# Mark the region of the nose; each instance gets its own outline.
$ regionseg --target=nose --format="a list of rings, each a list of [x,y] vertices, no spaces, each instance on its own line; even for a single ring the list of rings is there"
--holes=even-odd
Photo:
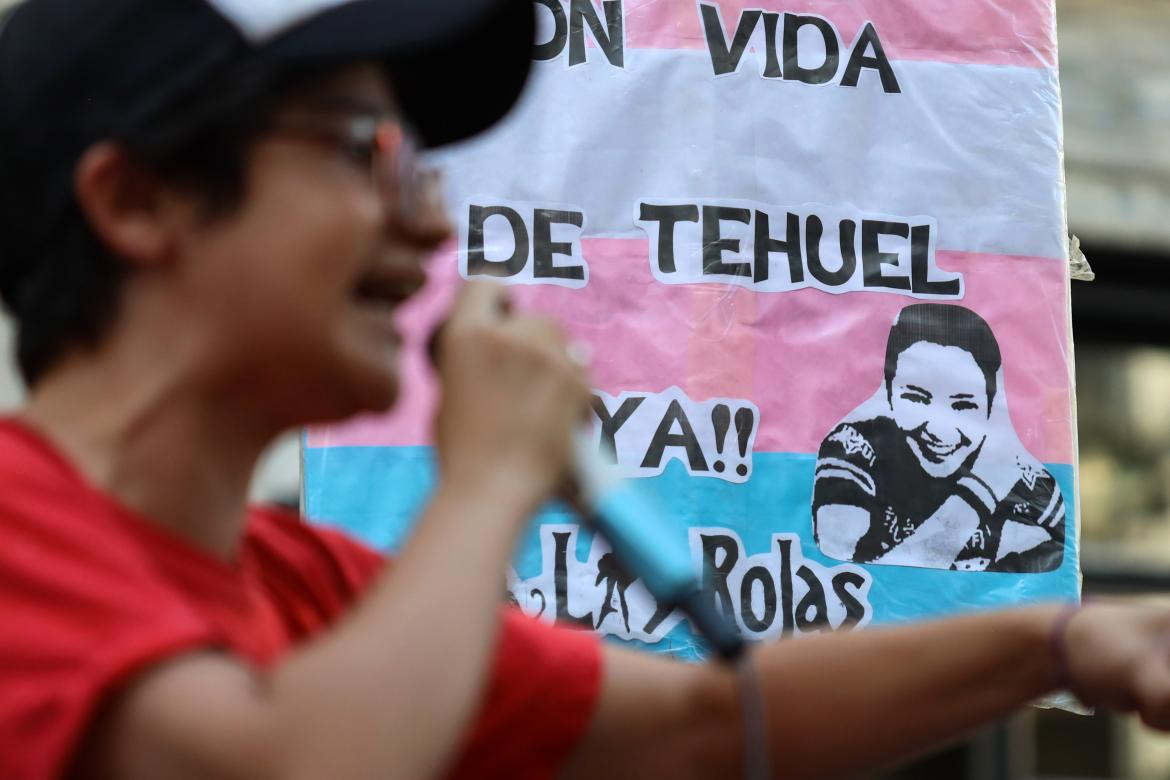
[[[933,421],[928,419],[924,423],[921,430],[924,436],[929,440],[931,444],[941,444],[944,440]]]
[[[387,202],[385,209],[387,217],[387,228],[391,234],[425,251],[433,250],[453,236],[453,226],[447,214],[443,195],[441,174],[438,170],[430,169],[417,172],[417,180],[411,188],[409,196],[397,198],[397,202]]]
[[[939,410],[939,414],[926,419],[923,428],[924,434],[930,438],[931,442],[947,446],[957,443],[963,436],[960,424],[947,410]]]

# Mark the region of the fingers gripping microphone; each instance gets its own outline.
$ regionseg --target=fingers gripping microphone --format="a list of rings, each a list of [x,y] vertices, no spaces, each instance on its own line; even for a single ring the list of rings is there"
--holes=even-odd
[[[607,540],[617,558],[629,573],[639,578],[661,606],[679,609],[708,642],[719,657],[729,661],[740,658],[747,644],[735,625],[716,608],[713,600],[706,592],[691,560],[689,547],[663,515],[647,502],[630,482],[620,477],[615,466],[602,460],[588,432],[582,431],[576,436],[571,470],[561,496],[590,526]],[[441,327],[432,334],[428,344],[430,359],[436,363]]]

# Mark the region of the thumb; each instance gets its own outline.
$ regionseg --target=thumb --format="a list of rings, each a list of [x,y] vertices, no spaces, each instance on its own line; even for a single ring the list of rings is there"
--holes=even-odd
[[[1170,731],[1170,648],[1164,640],[1140,662],[1135,672],[1134,681],[1133,701],[1143,722],[1149,727],[1164,731]]]
[[[511,313],[512,304],[506,287],[500,283],[483,280],[474,280],[463,285],[452,308],[449,320],[452,324],[468,324],[472,323],[487,324],[494,323]]]
[[[483,280],[476,280],[464,284],[460,289],[447,315],[431,333],[426,346],[427,353],[433,366],[439,366],[445,337],[452,327],[461,328],[473,325],[490,326],[509,316],[512,310],[512,304],[506,288],[501,284]]]

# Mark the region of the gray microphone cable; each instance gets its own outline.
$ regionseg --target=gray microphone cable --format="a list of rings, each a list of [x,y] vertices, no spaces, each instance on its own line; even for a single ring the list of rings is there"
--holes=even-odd
[[[772,776],[769,745],[767,734],[766,707],[759,675],[753,663],[753,654],[749,651],[743,653],[736,663],[736,670],[743,728],[744,762],[744,780],[767,780]]]

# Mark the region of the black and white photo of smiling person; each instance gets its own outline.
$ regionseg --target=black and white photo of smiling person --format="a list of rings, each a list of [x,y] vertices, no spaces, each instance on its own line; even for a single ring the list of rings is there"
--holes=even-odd
[[[943,304],[913,304],[901,310],[888,335],[882,387],[837,425],[821,443],[816,466],[812,510],[814,536],[821,551],[832,558],[854,562],[971,571],[1034,573],[1058,569],[1063,559],[1066,511],[1061,491],[1052,475],[1022,446],[1009,418],[999,345],[989,325],[967,307]]]

